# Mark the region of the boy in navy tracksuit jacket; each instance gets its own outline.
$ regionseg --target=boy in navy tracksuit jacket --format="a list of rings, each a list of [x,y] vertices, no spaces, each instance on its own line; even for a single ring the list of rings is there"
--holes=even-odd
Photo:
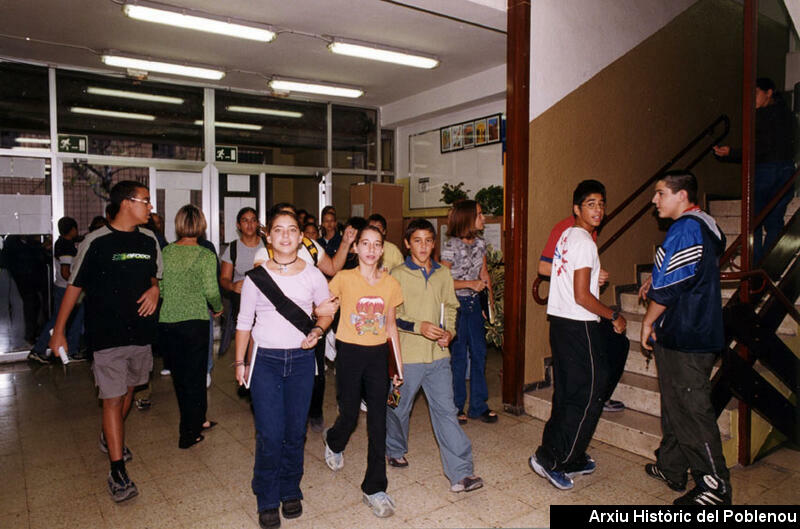
[[[646,350],[654,349],[661,392],[662,441],[656,453],[657,463],[646,465],[645,470],[650,476],[661,480],[674,490],[683,491],[687,481],[687,471],[691,470],[696,487],[674,501],[680,505],[710,505],[731,504],[730,478],[723,454],[719,431],[710,397],[710,375],[718,354],[724,346],[720,283],[718,260],[725,247],[725,238],[713,218],[697,207],[697,181],[694,175],[686,171],[667,172],[657,183],[653,201],[660,217],[676,220],[669,229],[663,243],[656,251],[651,283],[643,287],[650,302],[642,324],[641,343]]]

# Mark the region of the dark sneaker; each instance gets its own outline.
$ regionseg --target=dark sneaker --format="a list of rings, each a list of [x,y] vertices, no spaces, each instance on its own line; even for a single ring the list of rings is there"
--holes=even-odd
[[[625,410],[625,404],[620,401],[610,399],[605,402],[603,407],[603,411],[610,412],[617,412]]]
[[[283,517],[287,519],[291,519],[296,518],[302,515],[303,510],[302,503],[300,499],[290,499],[282,502],[281,510]]]
[[[706,474],[699,481],[698,485],[686,494],[674,500],[673,505],[702,505],[706,506],[727,505],[731,505],[731,492],[729,484],[724,483],[712,475]]]
[[[481,488],[485,485],[481,477],[475,476],[469,476],[464,478],[450,487],[450,491],[455,493],[464,492],[468,492],[476,490]]]
[[[138,494],[138,490],[135,484],[129,478],[126,473],[110,472],[108,478],[107,483],[109,492],[113,500],[118,503],[134,497]]]
[[[108,448],[106,440],[103,432],[101,430],[98,446],[101,452],[108,454]],[[127,463],[132,460],[132,453],[127,446],[123,446],[123,461]]]
[[[50,359],[43,353],[33,350],[31,350],[27,358],[30,362],[31,361],[37,362],[41,364],[45,364],[45,365],[50,363]]]
[[[583,461],[570,465],[565,470],[566,477],[573,478],[579,475],[587,475],[593,473],[596,469],[596,462],[587,454],[586,454]]]
[[[147,398],[142,398],[138,399],[135,399],[135,405],[138,410],[142,411],[146,410],[150,408],[152,404],[151,400]]]
[[[650,463],[645,465],[644,469],[647,475],[656,479],[658,479],[664,482],[673,490],[680,492],[685,491],[687,479],[685,475],[682,482],[675,482],[666,477],[658,467],[657,464]]]
[[[259,525],[261,529],[272,529],[280,527],[280,517],[278,511],[278,507],[273,509],[269,509],[259,512]]]
[[[574,484],[572,478],[562,471],[550,470],[545,469],[537,460],[535,454],[529,458],[529,465],[537,474],[546,479],[555,487],[562,490],[568,490],[573,488]]]

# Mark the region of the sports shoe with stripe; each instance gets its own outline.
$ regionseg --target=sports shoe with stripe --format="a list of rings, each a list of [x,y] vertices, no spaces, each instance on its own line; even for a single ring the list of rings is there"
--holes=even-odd
[[[730,485],[711,475],[707,474],[702,476],[702,479],[697,480],[697,486],[684,495],[674,500],[673,505],[703,505],[707,506],[726,505],[731,505],[731,492]]]
[[[673,490],[681,492],[685,491],[687,480],[686,475],[681,482],[675,482],[666,477],[658,466],[652,462],[645,465],[644,469],[647,475],[653,478],[658,479],[664,482]]]

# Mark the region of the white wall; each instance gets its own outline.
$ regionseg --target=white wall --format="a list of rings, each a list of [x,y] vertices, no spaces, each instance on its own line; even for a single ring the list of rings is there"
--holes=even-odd
[[[432,117],[424,117],[418,120],[396,128],[395,132],[396,150],[396,179],[408,178],[409,164],[409,136],[415,134],[436,129],[451,124],[455,124],[495,113],[506,113],[505,93],[500,96],[493,101],[477,104],[468,108]]]
[[[530,118],[532,120],[664,26],[670,21],[697,1],[695,0],[537,0],[531,3],[531,63]]]

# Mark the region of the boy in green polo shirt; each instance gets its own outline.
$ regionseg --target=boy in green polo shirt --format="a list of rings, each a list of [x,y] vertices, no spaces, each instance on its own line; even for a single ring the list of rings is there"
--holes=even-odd
[[[471,442],[457,421],[457,411],[453,402],[452,374],[448,346],[455,334],[456,311],[459,305],[455,293],[451,273],[431,258],[435,243],[436,233],[432,224],[423,218],[411,221],[405,232],[404,243],[410,253],[403,264],[394,268],[390,273],[401,285],[405,302],[397,308],[397,323],[403,356],[404,383],[399,389],[401,397],[397,408],[387,408],[386,452],[389,465],[395,467],[408,467],[407,461],[409,416],[417,393],[421,387],[425,392],[445,474],[451,484],[450,491],[455,492],[471,491],[483,487],[483,479],[474,475]]]

